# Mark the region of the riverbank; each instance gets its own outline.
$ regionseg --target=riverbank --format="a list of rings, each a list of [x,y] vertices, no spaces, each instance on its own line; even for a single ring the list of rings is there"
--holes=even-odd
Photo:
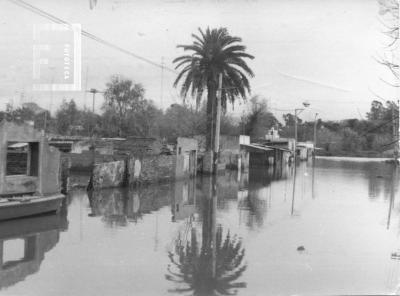
[[[393,161],[393,158],[381,157],[364,157],[344,156],[318,156],[315,158],[320,159],[324,159],[342,161],[361,162],[389,162]]]

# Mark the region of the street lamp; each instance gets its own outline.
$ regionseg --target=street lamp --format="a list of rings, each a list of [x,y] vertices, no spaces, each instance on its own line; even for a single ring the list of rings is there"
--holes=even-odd
[[[304,108],[296,108],[295,111],[295,119],[294,117],[295,125],[295,135],[294,152],[294,161],[296,161],[296,152],[298,139],[297,130],[297,117],[301,112],[305,110]],[[306,108],[310,106],[310,103],[306,101],[304,103],[303,101],[303,106]]]
[[[295,214],[294,213],[295,189],[296,191],[296,164],[297,144],[297,115],[301,113],[304,109],[305,108],[296,108],[295,111],[295,119],[294,117],[295,125],[295,134],[294,151],[293,160],[294,164],[293,171],[293,181],[292,194],[292,198],[291,215]],[[310,106],[310,103],[306,101],[304,103],[303,101],[303,106],[306,108]]]

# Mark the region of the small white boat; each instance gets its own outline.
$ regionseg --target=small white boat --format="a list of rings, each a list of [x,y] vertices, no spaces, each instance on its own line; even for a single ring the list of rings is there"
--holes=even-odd
[[[65,197],[61,194],[56,194],[46,197],[38,196],[7,198],[0,198],[0,220],[6,220],[24,217],[53,212],[56,212],[60,209],[62,201]]]

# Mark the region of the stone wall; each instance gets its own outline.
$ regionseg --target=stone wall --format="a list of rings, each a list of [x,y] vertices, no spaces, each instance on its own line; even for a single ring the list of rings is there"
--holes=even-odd
[[[117,187],[121,187],[128,184],[134,186],[145,184],[163,183],[175,180],[176,159],[178,158],[174,155],[159,155],[155,156],[148,156],[140,158],[131,157],[127,160],[116,161],[96,164],[93,173],[93,188],[95,189]]]
[[[171,181],[175,180],[175,175],[176,161],[177,157],[174,155],[158,155],[156,156],[146,156],[141,159],[135,158],[130,158],[129,169],[129,176],[130,184],[138,184],[159,183],[164,182]]]
[[[92,184],[94,189],[107,188],[117,187],[121,187],[125,185],[127,173],[125,161],[115,161],[111,162],[96,164],[93,170]]]
[[[146,155],[156,155],[160,154],[162,150],[162,146],[161,142],[154,138],[129,137],[123,141],[118,141],[114,142],[114,150],[115,154],[133,155],[137,157],[142,157]]]
[[[70,160],[70,167],[71,171],[91,171],[93,167],[93,155],[92,151],[84,151],[81,153],[71,153],[67,154],[67,156]],[[95,157],[95,163],[102,163],[116,161],[124,159],[124,157],[120,155],[110,155],[100,154],[96,152]]]

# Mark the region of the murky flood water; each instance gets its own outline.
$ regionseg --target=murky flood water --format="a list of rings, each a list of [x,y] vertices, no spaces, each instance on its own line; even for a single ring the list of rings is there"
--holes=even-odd
[[[61,214],[0,223],[0,238],[3,242],[0,275],[0,294],[12,295],[223,295],[236,292],[240,295],[279,295],[384,294],[398,291],[400,272],[400,200],[398,194],[399,175],[393,166],[382,162],[318,159],[314,167],[311,163],[303,163],[297,168],[295,185],[293,181],[293,170],[260,170],[238,175],[234,172],[227,172],[216,179],[205,177],[169,185],[146,187],[137,191],[119,190],[107,190],[88,196],[85,191],[72,191]]]

